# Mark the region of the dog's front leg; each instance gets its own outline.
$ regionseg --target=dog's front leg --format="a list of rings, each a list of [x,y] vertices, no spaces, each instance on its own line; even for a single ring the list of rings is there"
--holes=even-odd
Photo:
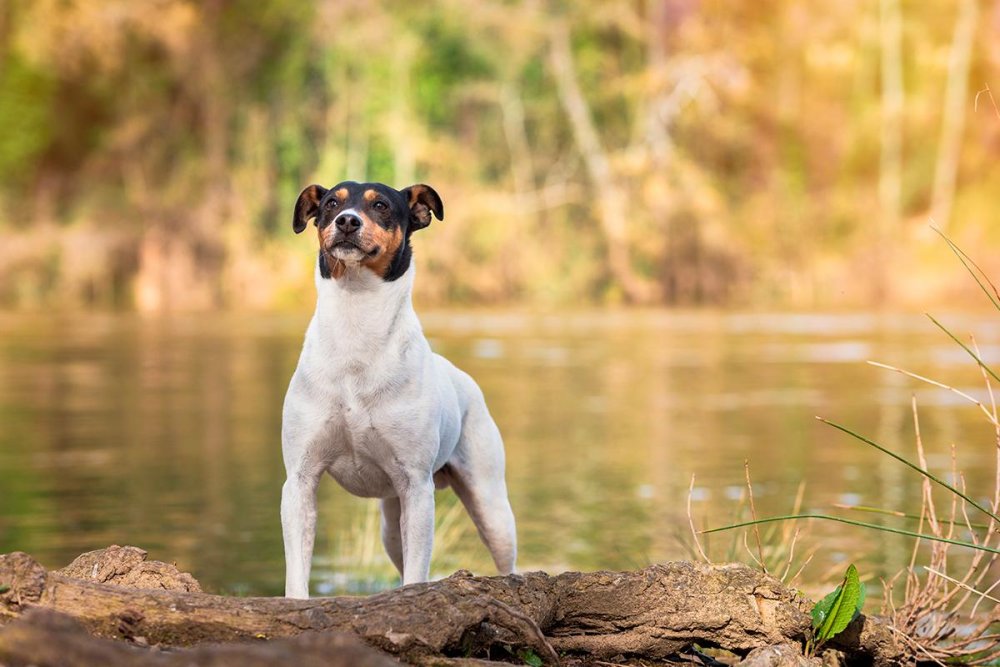
[[[400,494],[401,515],[400,524],[403,552],[403,584],[426,582],[429,578],[430,564],[433,546],[435,513],[434,484],[429,477],[427,480],[413,481],[407,484],[404,492]]]
[[[318,485],[319,475],[296,474],[290,474],[282,488],[281,509],[281,518],[286,565],[285,597],[305,599],[309,597],[309,582],[315,535],[316,515],[316,489]]]

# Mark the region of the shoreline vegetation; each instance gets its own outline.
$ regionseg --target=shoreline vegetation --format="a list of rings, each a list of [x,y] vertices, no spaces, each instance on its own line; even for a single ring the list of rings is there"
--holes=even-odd
[[[949,475],[937,475],[929,470],[922,434],[916,395],[911,400],[916,457],[901,454],[850,428],[817,415],[818,420],[906,467],[923,479],[919,513],[910,508],[839,505],[837,509],[868,513],[878,522],[860,521],[839,516],[801,512],[801,490],[790,515],[759,518],[755,510],[748,462],[746,462],[746,490],[750,519],[718,528],[698,531],[688,508],[690,527],[698,553],[708,562],[698,536],[748,527],[756,538],[756,555],[743,537],[749,555],[764,574],[769,571],[760,525],[776,522],[799,522],[812,519],[839,522],[886,534],[904,535],[914,539],[908,564],[882,584],[883,610],[887,626],[904,647],[910,661],[991,665],[1000,659],[1000,635],[994,631],[1000,600],[992,594],[1000,583],[996,571],[1000,548],[1000,421],[994,384],[1000,377],[986,361],[973,334],[964,341],[929,313],[929,320],[971,359],[982,383],[980,399],[963,390],[895,366],[868,360],[870,364],[949,392],[974,407],[991,431],[994,475],[992,492],[966,488],[966,476],[957,464],[957,443],[951,442]],[[1000,313],[1000,291],[983,268],[941,231],[935,229],[992,306]],[[863,608],[865,592],[853,564],[840,587],[823,601],[833,610],[836,598],[844,598],[838,608],[845,620],[857,601],[856,614]],[[788,578],[794,558],[795,543],[799,533],[797,527],[794,535],[771,533],[766,550],[787,553],[787,564],[780,579],[791,584],[798,575]],[[945,503],[934,497],[945,491]],[[829,549],[825,544],[813,550]]]
[[[991,224],[1000,177],[995,157],[1000,125],[988,78],[1000,65],[991,30],[996,20],[972,0],[951,3],[843,2],[812,15],[792,0],[745,4],[674,2],[489,3],[442,0],[429,5],[273,2],[257,5],[177,0],[59,4],[15,0],[0,7],[0,219],[0,307],[107,306],[145,311],[307,307],[316,247],[290,231],[291,206],[299,189],[312,182],[379,180],[400,187],[423,180],[441,191],[450,215],[416,239],[417,297],[423,304],[697,304],[809,307],[949,303],[965,292],[929,227],[934,224],[966,248],[997,245],[1000,226]]]

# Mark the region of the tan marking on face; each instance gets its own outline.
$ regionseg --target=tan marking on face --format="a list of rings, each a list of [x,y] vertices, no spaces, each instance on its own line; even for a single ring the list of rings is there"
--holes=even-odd
[[[362,222],[360,233],[356,240],[362,250],[368,253],[378,247],[378,254],[364,259],[360,262],[380,277],[384,277],[392,260],[403,240],[402,228],[397,227],[390,231],[373,222],[364,212],[358,211],[357,214]],[[340,279],[346,272],[348,264],[330,254],[329,247],[337,233],[336,226],[332,224],[318,230],[318,242],[325,256],[333,279]],[[335,194],[340,197],[339,189]]]
[[[328,247],[328,243],[332,240],[332,236],[336,231],[335,226],[331,224],[326,226],[325,228],[321,228],[317,227],[318,237],[320,248],[325,249]]]
[[[366,202],[372,203],[378,196],[378,193],[374,190],[370,189],[366,190],[363,196]]]
[[[373,247],[377,245],[380,249],[379,254],[374,257],[363,260],[362,264],[371,270],[379,277],[385,277],[388,271],[389,266],[396,254],[403,240],[402,228],[396,227],[391,231],[373,224],[369,235],[366,235],[365,242],[367,247]]]
[[[342,201],[346,199],[349,195],[349,191],[346,187],[342,187],[335,191],[335,195],[338,200]]]
[[[360,231],[362,235],[362,243],[364,248],[370,248],[374,245],[371,239],[374,229],[385,231],[375,223],[372,220],[366,212],[362,211],[356,211],[357,217],[361,220],[362,224]]]

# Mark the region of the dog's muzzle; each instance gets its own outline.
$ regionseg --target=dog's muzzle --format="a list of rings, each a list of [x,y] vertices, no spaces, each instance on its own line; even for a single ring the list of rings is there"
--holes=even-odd
[[[363,241],[359,234],[344,235],[337,231],[324,245],[326,252],[333,258],[343,261],[360,261],[367,258],[373,257],[379,253],[380,248],[376,246],[368,250],[362,245]]]

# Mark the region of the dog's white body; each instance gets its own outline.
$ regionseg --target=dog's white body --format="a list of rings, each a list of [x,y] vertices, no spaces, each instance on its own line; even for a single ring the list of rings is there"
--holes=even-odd
[[[282,491],[281,512],[286,558],[286,596],[307,598],[316,519],[316,487],[323,473],[328,472],[348,491],[359,496],[381,499],[383,544],[406,584],[428,580],[434,529],[434,490],[450,484],[464,503],[501,573],[513,572],[516,553],[515,526],[504,479],[504,453],[500,434],[485,405],[482,392],[471,378],[431,350],[410,302],[415,268],[411,265],[398,280],[387,282],[356,262],[338,279],[322,279],[316,271],[317,307],[306,334],[303,350],[284,402],[282,440],[287,479]]]

